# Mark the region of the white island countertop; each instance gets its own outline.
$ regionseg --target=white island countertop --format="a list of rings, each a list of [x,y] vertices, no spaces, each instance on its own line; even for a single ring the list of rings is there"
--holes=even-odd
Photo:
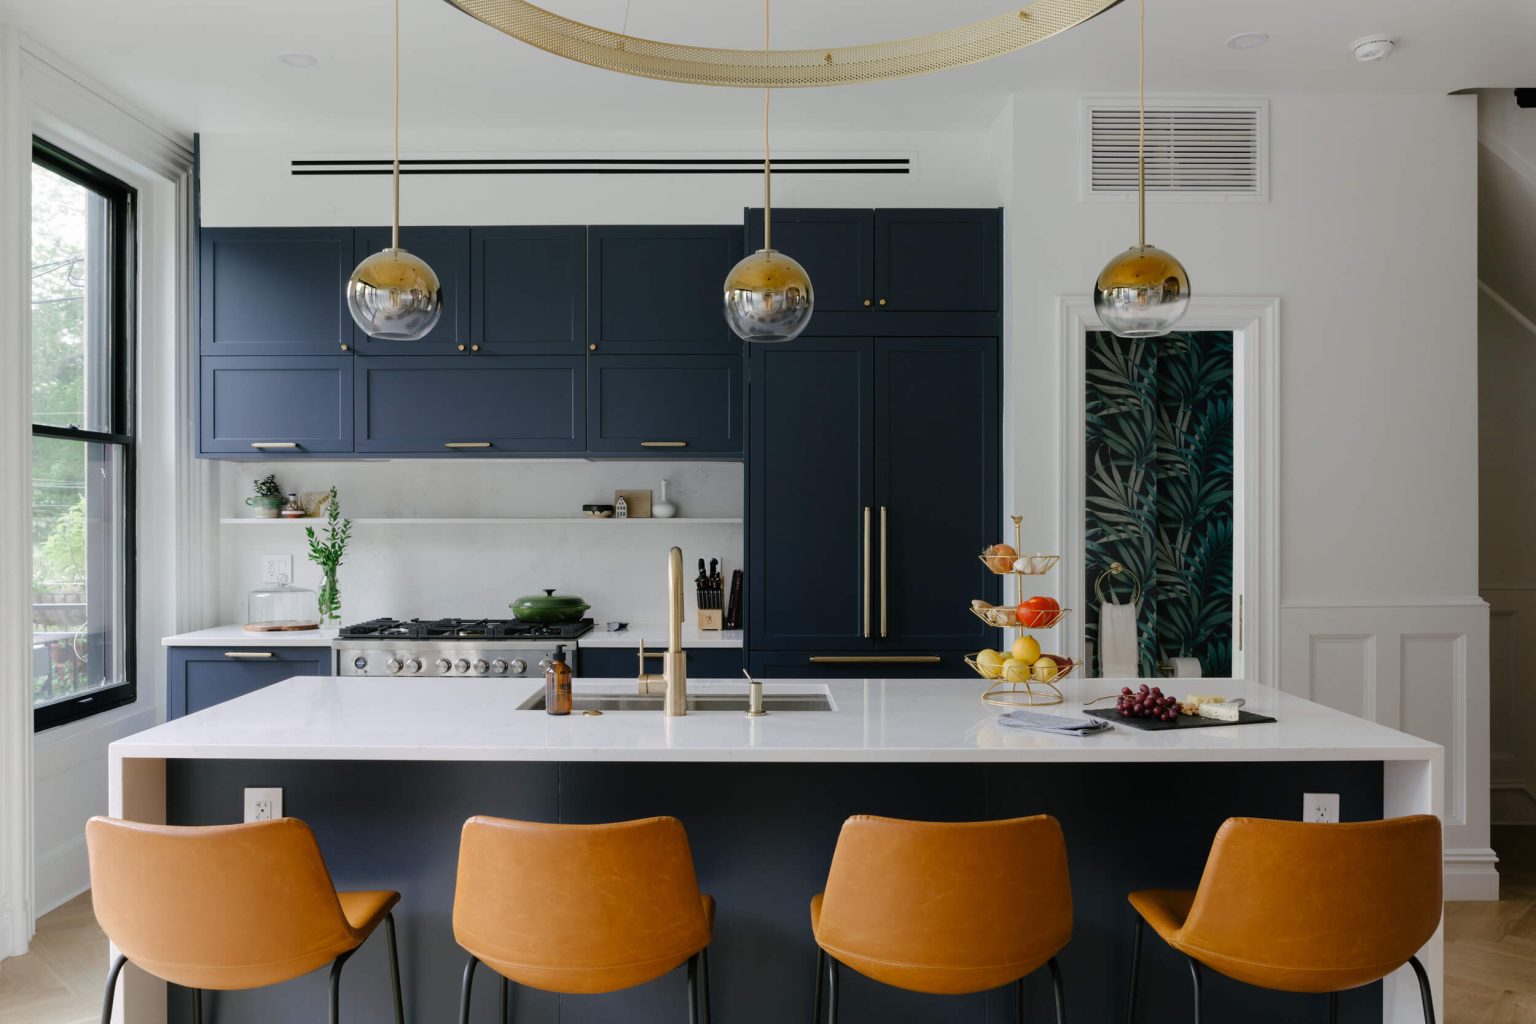
[[[316,629],[261,632],[245,630],[241,624],[214,627],[163,637],[162,645],[166,647],[328,647],[337,638],[338,628],[333,626]]]
[[[1439,764],[1443,750],[1435,744],[1269,688],[1245,683],[1219,686],[1230,697],[1246,697],[1249,710],[1277,718],[1277,722],[1156,732],[1117,725],[1113,731],[1084,738],[1029,733],[997,725],[1001,710],[982,703],[977,679],[784,680],[765,683],[766,694],[823,693],[834,705],[831,711],[776,711],[755,720],[738,711],[709,710],[669,719],[656,709],[561,717],[518,709],[543,683],[523,680],[296,677],[110,744],[112,758],[227,758],[463,761],[467,760],[883,762],[1073,761],[1084,762],[1195,761],[1404,761]],[[1083,698],[1115,689],[1102,680],[1065,682],[1066,704],[1037,710],[1078,718]],[[632,679],[578,680],[577,691],[634,694],[637,683]],[[745,694],[745,682],[690,679],[689,692]]]

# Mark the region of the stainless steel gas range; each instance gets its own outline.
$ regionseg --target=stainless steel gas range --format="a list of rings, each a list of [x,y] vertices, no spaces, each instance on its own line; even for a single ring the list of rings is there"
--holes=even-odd
[[[378,619],[342,628],[333,644],[337,676],[424,676],[543,677],[543,661],[554,652],[556,643],[565,644],[567,663],[577,672],[578,638],[593,630],[592,619],[556,624],[535,624],[512,619],[464,619],[412,620]]]

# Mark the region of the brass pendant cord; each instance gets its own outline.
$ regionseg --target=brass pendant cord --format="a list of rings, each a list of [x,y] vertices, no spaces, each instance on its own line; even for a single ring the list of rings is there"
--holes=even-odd
[[[764,174],[764,251],[771,251],[771,165],[769,124],[771,88],[765,87],[763,93]],[[764,65],[768,64],[770,47],[770,0],[764,0],[764,22],[763,39]]]
[[[1139,112],[1138,171],[1138,195],[1139,247],[1146,248],[1146,121],[1145,98],[1145,0],[1140,0],[1139,30],[1138,77]]]
[[[399,0],[394,0],[393,85],[393,151],[392,170],[393,194],[392,249],[399,251],[400,201],[399,119],[399,53],[400,45],[399,12],[400,7]]]

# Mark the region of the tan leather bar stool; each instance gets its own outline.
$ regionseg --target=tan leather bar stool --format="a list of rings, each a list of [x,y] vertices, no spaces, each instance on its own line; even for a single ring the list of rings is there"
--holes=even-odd
[[[1433,936],[1442,915],[1441,824],[1435,816],[1421,815],[1375,822],[1331,824],[1240,818],[1228,819],[1218,832],[1196,891],[1149,890],[1130,893],[1129,900],[1137,912],[1127,1022],[1135,1022],[1137,980],[1144,923],[1188,959],[1193,981],[1197,1024],[1202,1014],[1202,966],[1250,985],[1287,992],[1329,994],[1331,1019],[1338,1021],[1338,993],[1380,980],[1407,964],[1412,966],[1419,983],[1426,1024],[1434,1024],[1432,992],[1426,972],[1414,954]]]
[[[709,1020],[708,959],[714,915],[714,901],[699,891],[685,830],[677,818],[661,817],[598,825],[545,824],[478,816],[467,820],[462,833],[453,915],[455,940],[470,954],[463,977],[460,1021],[468,1023],[473,975],[483,961],[501,977],[501,1022],[508,1021],[509,983],[562,994],[604,993],[639,986],[686,964],[689,1024]]]
[[[339,1021],[339,981],[343,965],[381,923],[386,923],[396,1024],[404,1021],[393,910],[400,896],[392,891],[336,892],[311,829],[299,819],[285,818],[253,823],[203,827],[164,826],[94,816],[86,825],[93,904],[101,928],[120,952],[109,970],[101,1021],[105,1024],[111,1016],[116,979],[128,960],[158,978],[193,990],[193,1021],[201,1023],[201,990],[246,990],[288,981],[330,963],[329,1021]]]
[[[868,816],[850,817],[841,830],[824,892],[812,898],[809,916],[819,950],[813,1020],[822,1020],[823,975],[826,971],[828,1023],[837,1024],[840,964],[892,987],[933,994],[970,994],[1014,983],[1019,1021],[1024,1019],[1023,978],[1045,964],[1051,972],[1058,1024],[1065,1020],[1063,983],[1055,957],[1072,937],[1073,915],[1066,849],[1060,825],[1053,817],[1044,815],[1007,820],[957,823],[923,822]]]

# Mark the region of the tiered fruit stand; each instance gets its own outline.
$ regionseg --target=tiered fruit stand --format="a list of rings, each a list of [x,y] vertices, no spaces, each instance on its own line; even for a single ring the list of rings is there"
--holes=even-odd
[[[1031,612],[1032,622],[1027,626],[1018,619],[1017,606],[1024,601],[1024,578],[1045,576],[1060,562],[1058,555],[1022,555],[1022,515],[1010,516],[1014,526],[1014,557],[983,552],[979,557],[994,574],[1014,577],[1014,605],[989,606],[982,602],[974,602],[970,610],[988,625],[1002,632],[1005,652],[1011,650],[1013,638],[1028,632],[1051,630],[1071,611],[1064,608]],[[1078,668],[1081,663],[1063,656],[1042,654],[1042,658],[1049,657],[1057,667],[1052,673],[1038,672],[1032,664],[1030,676],[1012,681],[990,673],[974,655],[965,657],[966,663],[991,684],[982,695],[982,700],[992,705],[1021,707],[1061,704],[1065,698],[1055,684]],[[998,568],[1001,559],[1005,568]]]

